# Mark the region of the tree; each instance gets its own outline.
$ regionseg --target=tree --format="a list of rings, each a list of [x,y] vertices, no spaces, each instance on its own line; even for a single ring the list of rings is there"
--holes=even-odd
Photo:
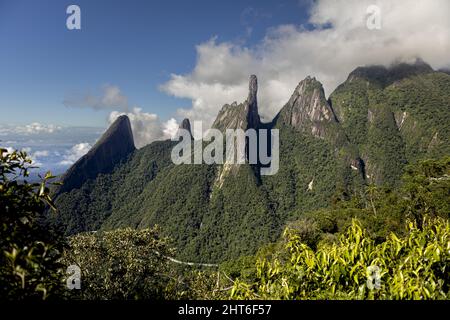
[[[40,183],[28,183],[29,171],[32,167],[32,162],[25,152],[9,151],[0,148],[0,281],[0,298],[9,300],[26,299],[45,299],[56,296],[63,287],[63,276],[61,266],[58,261],[65,243],[56,231],[50,230],[42,222],[46,205],[53,206],[49,193],[48,183],[54,178],[49,171]]]
[[[77,298],[93,300],[116,299],[162,299],[167,295],[166,288],[170,282],[176,281],[177,277],[169,266],[170,261],[166,258],[173,255],[174,250],[169,244],[169,239],[161,236],[159,228],[155,227],[150,229],[135,230],[130,228],[95,232],[81,233],[71,237],[69,241],[69,246],[65,252],[62,260],[65,265],[77,265],[81,271],[81,290],[73,290],[72,298]]]

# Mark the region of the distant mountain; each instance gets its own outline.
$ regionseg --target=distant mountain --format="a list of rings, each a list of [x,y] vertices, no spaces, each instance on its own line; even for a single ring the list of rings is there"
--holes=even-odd
[[[90,179],[95,179],[100,174],[110,173],[117,164],[135,150],[133,136],[130,122],[127,116],[123,115],[118,117],[115,121],[102,136],[95,145],[91,148],[87,154],[82,157],[74,164],[69,168],[63,177],[62,181],[62,185],[58,191],[58,193],[66,192],[80,187]]]
[[[434,72],[430,66],[419,60],[414,65],[399,64],[389,68],[381,67],[361,67],[352,72],[346,81],[337,88],[330,96],[330,102],[339,122],[347,134],[351,143],[357,146],[365,165],[367,180],[380,184],[386,183],[392,186],[396,185],[402,172],[404,165],[428,157],[437,157],[450,153],[450,126],[448,126],[450,77],[440,72]]]
[[[413,64],[399,64],[388,67],[375,66],[358,68],[326,99],[322,86],[315,78],[308,77],[299,83],[289,100],[270,123],[261,123],[258,111],[256,76],[250,76],[248,97],[243,102],[223,105],[212,127],[223,131],[229,128],[255,128],[278,129],[280,133],[280,170],[274,176],[260,176],[259,165],[174,165],[169,157],[175,142],[169,140],[155,142],[139,150],[135,150],[127,117],[119,118],[90,152],[70,169],[63,180],[64,184],[57,195],[56,202],[59,212],[55,221],[70,235],[82,231],[130,226],[139,228],[157,224],[175,240],[179,257],[201,262],[217,262],[253,253],[265,243],[276,240],[287,221],[299,218],[309,211],[329,206],[335,199],[350,198],[356,193],[360,194],[368,183],[373,183],[396,187],[405,165],[420,159],[438,157],[450,153],[450,127],[447,122],[450,115],[450,75],[434,71],[421,60]],[[186,119],[180,127],[190,130],[190,122]]]

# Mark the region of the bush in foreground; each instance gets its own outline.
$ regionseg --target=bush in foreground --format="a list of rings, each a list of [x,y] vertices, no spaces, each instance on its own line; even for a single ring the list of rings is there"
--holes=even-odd
[[[64,241],[56,232],[49,230],[41,223],[46,205],[53,205],[49,194],[48,181],[54,178],[49,172],[39,183],[28,183],[27,180],[32,162],[25,152],[9,152],[5,149],[0,149],[0,296],[0,300],[43,299],[58,296],[63,287],[63,276],[61,266],[58,260],[64,247]]]
[[[356,219],[345,233],[341,235],[337,243],[323,244],[315,251],[302,242],[298,234],[287,228],[283,235],[286,241],[284,249],[284,258],[260,259],[256,265],[257,280],[251,283],[237,280],[231,292],[231,298],[236,299],[450,299],[450,223],[442,218],[431,218],[425,217],[421,223],[421,228],[414,222],[407,223],[407,235],[399,239],[393,232],[383,243],[376,245]]]

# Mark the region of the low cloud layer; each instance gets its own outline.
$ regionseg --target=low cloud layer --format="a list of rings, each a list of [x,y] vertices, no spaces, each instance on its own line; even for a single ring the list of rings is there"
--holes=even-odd
[[[38,173],[42,175],[48,170],[57,175],[63,172],[90,149],[100,137],[105,128],[95,127],[61,127],[56,130],[51,129],[57,126],[44,125],[49,130],[34,130],[32,135],[29,130],[22,130],[28,126],[22,126],[22,129],[11,125],[0,125],[0,147],[5,148],[10,152],[14,150],[21,150],[27,152],[28,156],[33,160],[33,166],[40,167],[32,170],[33,179],[36,178]]]
[[[63,127],[51,124],[42,124],[38,122],[33,122],[33,123],[21,126],[3,125],[0,126],[0,136],[5,135],[17,134],[26,135],[51,134],[59,132]]]
[[[80,143],[75,145],[70,149],[66,151],[65,155],[63,156],[63,160],[61,160],[59,164],[63,166],[69,166],[76,162],[79,159],[89,151],[92,146],[89,143],[85,142],[84,143]]]
[[[437,69],[450,66],[450,2],[445,0],[319,0],[312,4],[308,26],[282,25],[268,30],[264,39],[255,47],[247,47],[238,43],[220,42],[216,37],[197,46],[197,61],[194,69],[189,74],[172,74],[171,79],[160,87],[165,92],[176,97],[187,98],[192,101],[192,107],[178,110],[178,115],[192,120],[203,120],[206,126],[212,123],[221,107],[226,103],[243,101],[247,94],[247,82],[250,74],[256,74],[259,79],[259,102],[260,112],[265,120],[270,120],[288,100],[298,82],[308,75],[314,76],[323,83],[328,96],[347,76],[357,66],[373,64],[390,64],[395,61],[412,61],[420,57]],[[381,29],[370,30],[367,26],[368,15],[367,10],[370,5],[376,5],[380,9]]]

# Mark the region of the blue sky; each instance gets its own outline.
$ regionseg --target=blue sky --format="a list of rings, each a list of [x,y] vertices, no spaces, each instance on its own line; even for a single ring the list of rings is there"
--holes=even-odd
[[[82,92],[95,92],[105,85],[117,85],[128,98],[130,105],[137,105],[147,112],[156,113],[163,119],[171,117],[177,108],[190,106],[190,99],[175,98],[159,90],[159,86],[169,80],[170,73],[185,74],[194,68],[196,60],[195,46],[215,36],[220,41],[233,41],[249,46],[255,45],[264,37],[266,30],[272,26],[283,24],[303,24],[306,20],[309,1],[286,0],[282,1],[220,1],[208,0],[178,1],[170,0],[92,1],[76,0],[12,1],[0,0],[0,108],[2,115],[0,124],[26,124],[32,122],[49,123],[66,126],[105,126],[108,112],[81,108],[68,108],[62,103],[66,96]],[[77,4],[81,7],[82,30],[66,30],[66,7],[71,4]]]

